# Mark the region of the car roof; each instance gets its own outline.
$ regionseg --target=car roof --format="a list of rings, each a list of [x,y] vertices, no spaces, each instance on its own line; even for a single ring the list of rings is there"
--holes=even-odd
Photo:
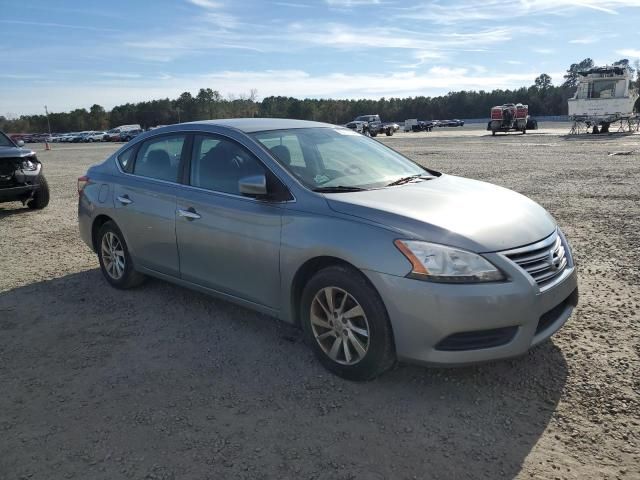
[[[181,125],[215,125],[229,127],[237,129],[246,133],[251,133],[263,131],[290,129],[328,127],[334,128],[337,126],[331,124],[311,121],[276,118],[235,118],[233,119],[225,119],[188,122]]]

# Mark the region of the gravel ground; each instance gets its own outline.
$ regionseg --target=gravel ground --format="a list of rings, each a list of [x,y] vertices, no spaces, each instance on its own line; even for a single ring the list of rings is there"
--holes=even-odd
[[[569,323],[551,340],[518,359],[459,369],[432,369],[403,365],[369,383],[350,383],[330,375],[318,365],[296,329],[259,314],[157,280],[138,289],[122,292],[109,288],[99,272],[96,258],[79,239],[76,224],[76,178],[117,147],[113,145],[54,145],[52,152],[39,151],[53,192],[50,207],[35,213],[15,204],[0,204],[0,479],[206,479],[223,478],[394,479],[535,478],[546,479],[640,479],[640,350],[639,346],[640,278],[640,154],[608,157],[607,152],[639,149],[640,136],[565,137],[566,128],[490,137],[479,127],[380,138],[416,161],[442,171],[493,182],[532,197],[553,213],[571,241],[580,272],[580,304]]]

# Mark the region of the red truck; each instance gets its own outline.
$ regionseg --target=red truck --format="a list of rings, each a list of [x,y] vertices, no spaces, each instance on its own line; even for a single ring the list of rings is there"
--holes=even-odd
[[[528,110],[528,105],[508,103],[500,106],[495,106],[491,108],[491,115],[487,130],[491,130],[493,136],[497,132],[520,131],[524,134],[526,133],[527,123],[529,119]]]

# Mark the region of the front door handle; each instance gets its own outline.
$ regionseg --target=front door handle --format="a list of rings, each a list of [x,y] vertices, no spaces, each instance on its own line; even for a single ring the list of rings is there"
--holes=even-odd
[[[178,209],[177,214],[178,212],[178,216],[187,218],[189,220],[200,219],[201,215],[196,212],[194,208],[190,208],[186,210],[180,209]]]
[[[129,197],[128,195],[117,196],[117,200],[124,205],[127,205],[133,203],[133,202]]]

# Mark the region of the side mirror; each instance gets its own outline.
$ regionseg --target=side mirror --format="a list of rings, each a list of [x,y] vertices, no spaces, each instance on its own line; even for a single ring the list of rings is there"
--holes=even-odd
[[[267,187],[266,176],[262,174],[256,175],[244,177],[239,180],[239,192],[244,195],[256,197],[265,196],[267,195]]]
[[[23,147],[25,144],[26,143],[22,140],[18,140],[16,143],[18,147]]]

